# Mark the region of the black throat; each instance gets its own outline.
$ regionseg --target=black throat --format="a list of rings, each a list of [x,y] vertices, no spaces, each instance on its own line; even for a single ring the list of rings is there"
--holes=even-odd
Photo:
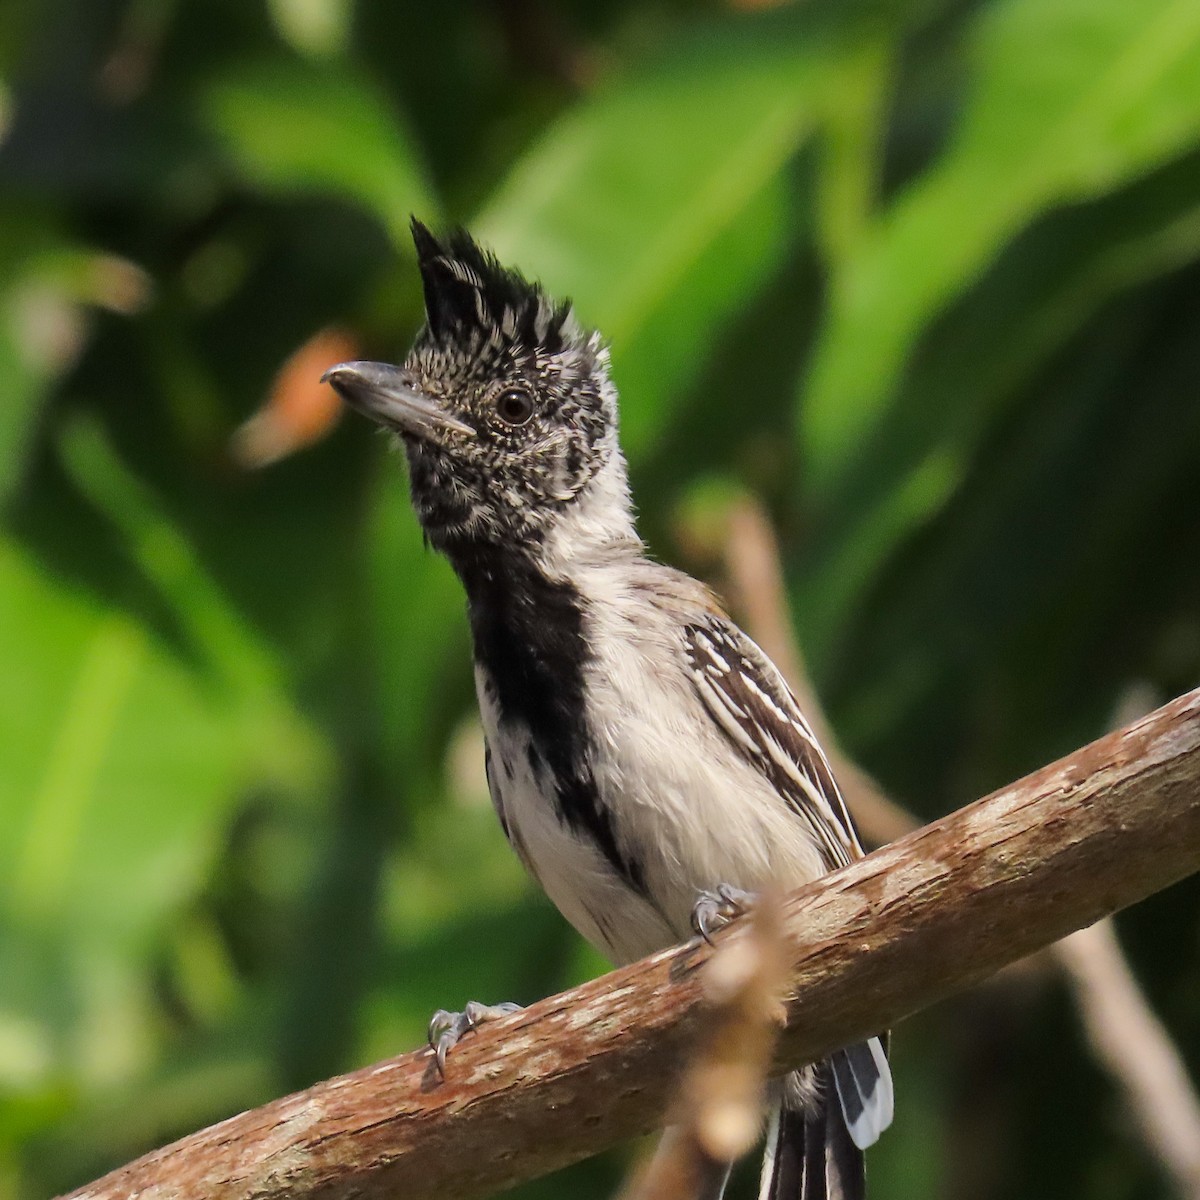
[[[585,600],[571,583],[548,578],[529,555],[478,544],[450,548],[449,557],[466,590],[476,660],[490,678],[501,726],[529,731],[531,770],[553,793],[558,818],[582,836],[590,837],[616,871],[630,885],[644,892],[642,865],[618,847],[610,812],[601,800],[591,767],[592,750],[585,710],[584,671],[590,657],[584,634]]]

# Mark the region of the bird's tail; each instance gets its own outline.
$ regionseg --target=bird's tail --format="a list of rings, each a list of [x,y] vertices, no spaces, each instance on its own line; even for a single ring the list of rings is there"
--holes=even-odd
[[[893,1101],[891,1076],[880,1040],[876,1038],[839,1052],[799,1076],[789,1077],[788,1084],[772,1112],[767,1138],[759,1200],[865,1200],[864,1148],[874,1142],[891,1121]]]

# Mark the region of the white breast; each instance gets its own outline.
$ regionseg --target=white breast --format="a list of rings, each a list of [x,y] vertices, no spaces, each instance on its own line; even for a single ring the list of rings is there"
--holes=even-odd
[[[592,770],[604,808],[611,814],[618,847],[641,866],[648,898],[643,898],[616,874],[600,850],[557,816],[551,779],[530,766],[528,731],[501,724],[484,674],[477,670],[477,691],[492,762],[492,794],[516,850],[556,906],[583,936],[616,962],[631,961],[690,936],[690,914],[698,891],[727,883],[752,892],[772,883],[795,887],[823,873],[822,857],[800,822],[762,774],[737,752],[704,708],[688,673],[678,629],[665,614],[628,589],[629,573],[613,571],[589,579],[586,636],[595,656],[585,669]]]
[[[588,674],[592,732],[598,747],[594,768],[603,797],[619,797],[621,838],[640,848],[648,886],[678,939],[688,936],[696,892],[726,883],[753,892],[774,883],[791,888],[816,878],[826,870],[820,850],[765,776],[734,747],[700,700],[686,666],[677,628],[661,613],[615,592],[607,604],[593,606],[598,655]]]
[[[654,907],[634,891],[617,875],[601,850],[558,816],[553,784],[544,767],[534,770],[528,731],[512,722],[502,725],[484,669],[476,667],[476,685],[484,731],[491,758],[490,783],[493,800],[512,845],[526,867],[561,913],[585,939],[616,963],[634,961],[654,949],[672,944],[677,938]]]

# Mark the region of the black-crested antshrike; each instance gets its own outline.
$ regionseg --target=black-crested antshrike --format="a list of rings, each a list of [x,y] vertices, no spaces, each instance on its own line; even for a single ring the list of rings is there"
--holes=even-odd
[[[334,367],[326,377],[348,403],[400,436],[407,454],[413,502],[429,543],[450,560],[466,591],[490,790],[504,833],[530,873],[580,934],[620,965],[706,930],[768,885],[795,887],[862,855],[855,829],[821,748],[779,671],[697,581],[648,557],[637,533],[618,432],[617,399],[602,338],[580,327],[571,309],[498,262],[461,231],[441,240],[413,221],[428,319],[403,367],[357,361]],[[864,1192],[863,1154],[892,1120],[892,1081],[880,1039],[875,1037],[790,1076],[775,1094],[761,1188],[767,1200],[857,1200]],[[473,1004],[465,1014],[441,1014],[433,1032],[441,1062],[457,1036],[495,1010]]]

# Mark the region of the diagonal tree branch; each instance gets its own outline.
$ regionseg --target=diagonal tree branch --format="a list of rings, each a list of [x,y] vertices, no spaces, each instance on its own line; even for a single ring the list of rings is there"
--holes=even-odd
[[[1197,689],[1138,722],[787,897],[783,912],[792,999],[775,1069],[794,1067],[881,1029],[1053,941],[1200,869],[1200,695]],[[709,952],[694,945],[666,951],[479,1030],[456,1048],[448,1082],[440,1084],[427,1051],[403,1055],[247,1112],[137,1160],[71,1195],[80,1200],[114,1200],[132,1195],[186,1200],[481,1196],[570,1163],[655,1126],[662,1118],[682,1051],[698,1028],[702,996],[694,968]],[[745,936],[737,923],[722,936]]]
[[[1111,922],[1103,921],[1048,947],[1047,953],[1010,965],[1009,971],[1058,964],[1074,996],[1092,1052],[1117,1085],[1142,1137],[1181,1197],[1200,1200],[1200,1105],[1181,1056],[1143,994],[1123,954]],[[805,669],[790,621],[779,544],[763,506],[747,495],[731,506],[723,549],[730,591],[752,634],[785,673],[825,749],[868,844],[885,844],[909,833],[920,824],[913,815],[889,798],[868,774],[841,751]],[[1145,704],[1124,719],[1142,715],[1153,705]]]

